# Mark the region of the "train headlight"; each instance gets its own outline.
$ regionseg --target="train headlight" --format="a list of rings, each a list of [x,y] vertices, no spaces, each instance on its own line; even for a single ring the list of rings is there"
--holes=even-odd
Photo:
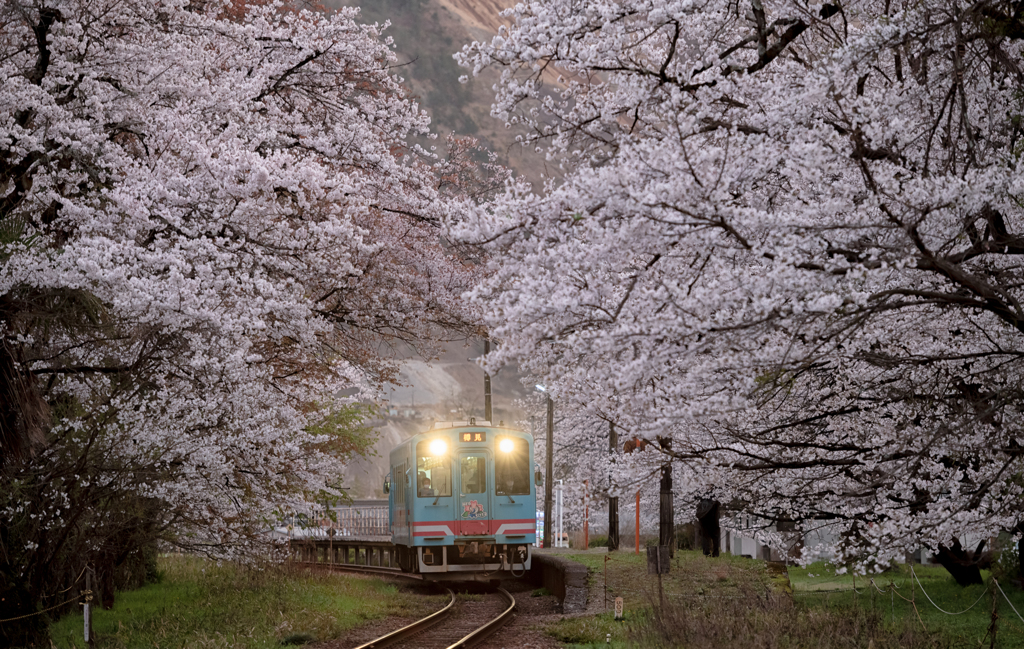
[[[429,445],[429,450],[433,456],[442,456],[446,454],[448,449],[446,442],[442,439],[436,439],[431,441]]]
[[[512,439],[508,438],[504,438],[499,441],[499,448],[502,452],[507,453],[511,453],[514,449],[514,443]]]

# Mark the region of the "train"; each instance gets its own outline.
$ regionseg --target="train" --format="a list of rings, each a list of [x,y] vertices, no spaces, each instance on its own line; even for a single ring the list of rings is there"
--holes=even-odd
[[[537,494],[542,483],[540,471],[534,465],[534,438],[528,433],[483,421],[470,420],[461,422],[436,422],[428,431],[414,436],[394,448],[389,455],[389,472],[385,478],[384,490],[388,495],[388,509],[391,537],[399,567],[405,572],[422,574],[426,578],[519,576],[531,568],[532,548],[536,541]]]

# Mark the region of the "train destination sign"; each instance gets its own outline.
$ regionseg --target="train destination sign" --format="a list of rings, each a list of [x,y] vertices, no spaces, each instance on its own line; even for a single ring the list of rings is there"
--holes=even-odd
[[[461,435],[461,442],[486,442],[486,432],[463,432]]]

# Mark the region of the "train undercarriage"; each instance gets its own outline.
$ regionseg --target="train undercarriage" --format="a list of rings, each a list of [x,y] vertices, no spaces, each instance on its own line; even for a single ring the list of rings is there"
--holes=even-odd
[[[443,573],[455,573],[466,575],[477,573],[506,573],[517,577],[530,569],[531,561],[530,545],[499,544],[490,539],[479,541],[459,541],[451,545],[419,546],[396,546],[398,564],[404,572],[422,573],[426,579]]]

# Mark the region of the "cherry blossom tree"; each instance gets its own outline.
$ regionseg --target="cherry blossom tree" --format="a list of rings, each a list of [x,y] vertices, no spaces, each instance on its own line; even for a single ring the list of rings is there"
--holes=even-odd
[[[460,299],[470,271],[444,248],[437,226],[466,203],[435,170],[439,156],[406,143],[408,137],[428,134],[428,119],[405,94],[389,66],[396,60],[380,27],[358,24],[358,9],[344,9],[328,16],[266,2],[240,12],[240,4],[170,0],[9,0],[0,9],[0,436],[0,587],[13,615],[34,611],[41,598],[64,588],[59,577],[102,555],[116,562],[157,537],[224,557],[241,556],[280,511],[340,485],[346,456],[368,446],[351,399],[336,395],[376,387],[395,373],[386,347],[395,341],[429,347],[439,327],[463,327]],[[451,159],[440,170],[464,169]]]
[[[807,528],[829,522],[837,534],[838,561],[869,557],[883,562],[922,545],[935,547],[969,531],[982,537],[1015,527],[1022,515],[1024,310],[1021,306],[1024,178],[1022,173],[1022,3],[990,0],[902,2],[891,0],[809,3],[802,0],[536,0],[507,10],[515,24],[488,43],[472,43],[458,57],[471,70],[502,69],[492,114],[530,131],[523,144],[543,150],[567,175],[538,194],[516,185],[491,206],[451,226],[457,237],[492,251],[491,274],[472,294],[499,345],[489,362],[516,360],[545,380],[562,404],[577,404],[616,422],[622,436],[671,439],[677,486],[774,521],[802,521]]]

